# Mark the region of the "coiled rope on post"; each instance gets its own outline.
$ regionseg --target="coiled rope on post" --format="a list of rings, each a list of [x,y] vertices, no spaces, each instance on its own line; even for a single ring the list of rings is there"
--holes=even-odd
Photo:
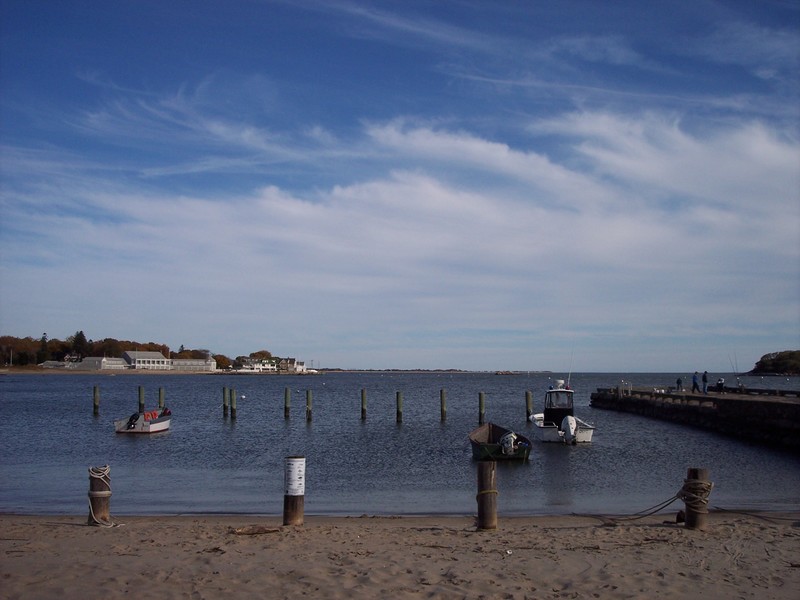
[[[94,490],[90,489],[88,493],[91,522],[90,524],[101,527],[115,527],[114,521],[99,518],[95,515],[92,500],[94,498],[108,498],[112,495],[110,483],[110,466],[106,465],[101,467],[90,467],[89,472],[90,480],[100,481],[107,488],[104,490]]]
[[[687,508],[699,513],[708,513],[708,500],[713,487],[713,482],[696,479],[685,479],[683,486],[676,496],[686,504]]]

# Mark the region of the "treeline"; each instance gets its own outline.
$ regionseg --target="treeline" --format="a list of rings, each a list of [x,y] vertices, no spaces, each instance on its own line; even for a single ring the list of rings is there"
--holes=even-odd
[[[793,351],[784,351],[766,354],[757,362],[754,368],[750,373],[754,375],[765,374],[800,375],[800,349]]]
[[[141,342],[108,338],[96,341],[88,339],[82,330],[63,340],[48,337],[45,332],[39,339],[29,337],[0,336],[0,366],[22,366],[37,365],[47,361],[79,361],[86,357],[95,356],[114,358],[121,358],[124,352],[133,350],[160,352],[163,356],[173,359],[205,359],[210,357],[215,360],[219,369],[225,369],[240,363],[245,358],[252,358],[264,360],[274,360],[270,351],[262,350],[251,353],[248,357],[240,356],[233,359],[221,354],[212,354],[208,349],[186,349],[182,344],[177,351],[170,351],[169,345],[153,342]]]

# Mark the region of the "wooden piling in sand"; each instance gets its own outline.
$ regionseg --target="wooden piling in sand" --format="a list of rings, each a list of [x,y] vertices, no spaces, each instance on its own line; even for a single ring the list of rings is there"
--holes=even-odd
[[[707,504],[708,496],[710,493],[712,484],[708,480],[709,474],[709,470],[704,468],[688,468],[685,482],[681,492],[685,505],[685,528],[690,529],[701,530],[705,529],[708,511]]]
[[[305,457],[301,456],[292,456],[285,459],[285,469],[284,478],[285,488],[283,514],[283,525],[303,525],[304,521],[305,470]]]
[[[496,462],[492,461],[480,461],[478,465],[477,477],[478,491],[476,498],[478,507],[477,530],[492,530],[497,528],[497,502],[496,475]]]

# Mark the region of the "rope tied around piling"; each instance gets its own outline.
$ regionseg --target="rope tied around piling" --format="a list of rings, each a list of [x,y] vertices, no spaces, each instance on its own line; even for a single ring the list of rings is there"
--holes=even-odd
[[[105,465],[100,467],[90,467],[89,470],[90,481],[100,482],[106,489],[90,489],[88,493],[90,512],[90,525],[102,527],[114,527],[117,525],[113,521],[99,517],[95,514],[92,498],[108,498],[112,495],[110,483],[110,465]]]
[[[696,479],[685,479],[683,486],[676,496],[676,498],[681,500],[685,503],[687,508],[699,513],[708,513],[708,500],[713,487],[713,482]]]

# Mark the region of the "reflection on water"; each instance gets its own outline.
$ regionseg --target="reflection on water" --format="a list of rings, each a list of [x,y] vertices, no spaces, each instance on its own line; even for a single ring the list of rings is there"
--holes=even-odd
[[[312,377],[143,375],[0,376],[0,442],[4,458],[0,467],[0,511],[81,512],[87,508],[88,467],[109,464],[112,468],[112,510],[118,514],[233,513],[281,514],[284,456],[306,455],[306,513],[311,514],[470,514],[475,512],[476,471],[466,435],[477,425],[479,392],[485,393],[487,419],[534,437],[525,412],[525,390],[533,390],[536,412],[554,376],[539,374],[508,376],[481,374],[340,373]],[[728,508],[799,508],[800,459],[792,454],[669,423],[589,407],[589,395],[595,388],[616,385],[622,378],[636,385],[672,385],[676,374],[572,374],[577,414],[598,426],[592,444],[572,447],[535,442],[529,464],[498,464],[498,507],[502,514],[536,514],[582,512],[634,513],[669,498],[679,489],[688,467],[708,467],[715,485],[711,504]],[[170,432],[148,436],[115,435],[112,421],[137,409],[139,384],[145,388],[148,408],[155,406],[161,386],[174,417]],[[222,386],[237,389],[237,420],[222,418]],[[101,386],[100,417],[92,416],[92,386]],[[292,390],[291,419],[283,419],[284,388]],[[447,389],[447,421],[440,422],[439,390]],[[305,390],[313,391],[313,420],[305,420]],[[396,391],[403,391],[403,423],[396,424]],[[800,379],[770,381],[770,387],[800,388]],[[367,390],[367,420],[360,419],[362,388]]]

